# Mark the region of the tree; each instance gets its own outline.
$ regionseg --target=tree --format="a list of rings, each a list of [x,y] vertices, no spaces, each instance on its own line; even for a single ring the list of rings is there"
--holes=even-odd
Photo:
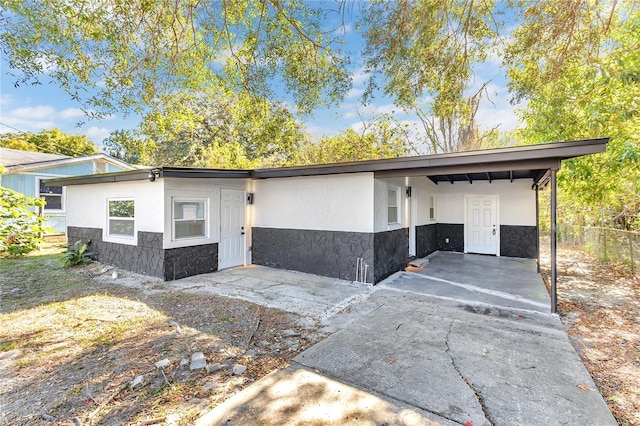
[[[223,98],[174,96],[173,101],[160,110],[148,114],[142,123],[141,132],[146,138],[150,151],[151,161],[160,165],[227,168],[243,168],[285,165],[289,164],[296,152],[298,145],[305,137],[294,117],[282,104],[240,94]]]
[[[83,135],[74,135],[63,132],[56,128],[55,129],[43,130],[38,133],[29,132],[19,133],[5,133],[0,136],[0,146],[7,148],[48,153],[60,154],[74,157],[84,155],[91,155],[99,152],[97,147]]]
[[[44,226],[44,217],[34,212],[45,205],[45,199],[27,197],[22,194],[0,186],[0,255],[15,256],[21,256],[37,249],[39,243],[43,242],[42,235],[49,229]]]
[[[425,133],[425,139],[432,153],[457,151],[478,148],[483,137],[475,122],[475,115],[486,85],[469,95],[473,74],[473,67],[486,59],[492,43],[497,37],[499,26],[495,19],[493,1],[451,0],[442,1],[428,0],[388,2],[380,0],[373,2],[366,8],[362,18],[367,44],[364,53],[366,71],[371,74],[365,100],[370,99],[381,84],[384,94],[392,97],[397,105],[408,110],[414,110],[419,117]]]
[[[388,120],[381,120],[369,124],[359,133],[350,128],[334,137],[323,137],[318,141],[308,141],[300,147],[294,163],[301,165],[346,162],[407,156],[411,148],[407,145],[403,129]]]
[[[0,46],[14,71],[15,84],[39,83],[43,78],[49,78],[80,102],[89,114],[99,116],[117,111],[135,111],[140,113],[162,107],[174,93],[221,95],[239,93],[260,99],[273,99],[274,87],[283,88],[291,95],[299,111],[307,113],[319,105],[337,103],[351,87],[346,67],[347,60],[332,32],[322,28],[326,10],[319,4],[289,0],[249,0],[206,2],[161,0],[156,2],[108,0],[98,3],[82,0],[71,3],[63,0],[41,1],[5,0],[3,6]]]
[[[108,137],[103,140],[103,148],[105,153],[109,155],[131,164],[149,164],[151,155],[149,145],[132,130],[117,130],[110,133]]]
[[[581,225],[605,225],[629,229],[640,229],[640,111],[638,107],[640,96],[640,54],[637,48],[640,43],[640,15],[631,2],[618,6],[580,1],[572,10],[561,12],[558,21],[550,19],[546,7],[536,7],[528,12],[529,21],[518,31],[508,57],[515,96],[526,97],[529,102],[522,115],[528,125],[517,133],[524,143],[539,143],[549,141],[588,138],[596,136],[610,136],[611,140],[606,153],[565,161],[558,177],[562,209],[560,219]],[[541,56],[536,58],[531,55],[531,51]]]

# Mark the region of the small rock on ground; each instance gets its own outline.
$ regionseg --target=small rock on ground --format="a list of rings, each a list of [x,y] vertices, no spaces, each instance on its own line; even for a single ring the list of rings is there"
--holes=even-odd
[[[145,376],[140,375],[135,377],[131,384],[131,388],[134,389],[142,385],[144,377]]]
[[[170,362],[169,360],[165,358],[155,363],[156,368],[161,369],[163,369],[169,366]]]
[[[233,375],[234,375],[238,376],[243,374],[246,371],[247,367],[239,364],[235,364],[232,371]]]
[[[206,367],[206,360],[203,353],[201,352],[197,352],[192,355],[191,359],[190,370],[195,370],[200,369]]]

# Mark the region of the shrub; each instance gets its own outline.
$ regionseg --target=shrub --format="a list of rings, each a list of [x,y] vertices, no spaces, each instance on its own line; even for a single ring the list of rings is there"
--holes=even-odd
[[[93,252],[87,251],[90,242],[76,241],[72,246],[68,247],[66,252],[64,254],[64,262],[65,266],[74,266],[88,263],[92,261]]]
[[[18,192],[0,186],[0,255],[14,257],[26,254],[37,249],[40,243],[43,242],[42,235],[49,229],[44,226],[44,219],[36,212],[46,204],[44,199],[28,197]]]

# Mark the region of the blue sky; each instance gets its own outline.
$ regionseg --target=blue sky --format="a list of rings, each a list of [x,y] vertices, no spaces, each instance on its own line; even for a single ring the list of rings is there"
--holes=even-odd
[[[5,59],[0,60],[0,132],[32,131],[37,132],[43,129],[58,128],[68,133],[83,134],[98,145],[114,130],[136,128],[140,117],[132,115],[117,114],[102,120],[90,120],[86,118],[78,103],[72,100],[68,94],[51,83],[34,86],[22,85],[14,88],[13,79],[6,73],[11,72]],[[379,96],[369,105],[363,106],[360,101],[360,97],[364,91],[367,79],[359,53],[362,47],[363,39],[353,28],[354,15],[344,14],[347,21],[340,31],[344,32],[345,49],[352,53],[350,69],[353,81],[353,86],[340,105],[332,108],[316,110],[312,116],[304,118],[304,124],[308,132],[313,136],[332,135],[350,127],[357,129],[362,127],[362,120],[368,121],[383,113],[394,113],[394,117],[412,126],[418,125],[415,115],[403,113],[390,99]],[[518,123],[513,106],[509,104],[504,72],[498,55],[493,55],[485,63],[477,67],[471,90],[479,88],[484,82],[490,81],[488,88],[489,99],[483,99],[476,117],[481,128],[489,129],[498,126],[502,130],[510,130],[516,127]],[[77,127],[77,122],[84,122],[83,126]]]

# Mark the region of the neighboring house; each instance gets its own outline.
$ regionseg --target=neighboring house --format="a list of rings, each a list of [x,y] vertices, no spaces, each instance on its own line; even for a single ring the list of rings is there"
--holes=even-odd
[[[71,157],[63,155],[0,148],[0,166],[3,170],[0,175],[0,185],[18,192],[30,197],[40,197],[46,199],[46,204],[42,212],[47,219],[45,225],[52,229],[58,234],[64,234],[66,230],[66,191],[60,187],[50,187],[45,185],[45,180],[51,178],[126,171],[135,169],[134,167],[113,157],[103,154],[75,157]]]
[[[606,149],[607,139],[588,140],[437,155],[298,167],[252,170],[223,170],[165,167],[110,174],[56,179],[46,185],[66,185],[69,241],[90,240],[98,260],[129,270],[170,280],[250,263],[346,279],[375,283],[405,267],[411,257],[422,257],[439,250],[537,259],[539,251],[538,217],[538,191],[550,183],[555,195],[556,172],[564,159],[601,152]]]

